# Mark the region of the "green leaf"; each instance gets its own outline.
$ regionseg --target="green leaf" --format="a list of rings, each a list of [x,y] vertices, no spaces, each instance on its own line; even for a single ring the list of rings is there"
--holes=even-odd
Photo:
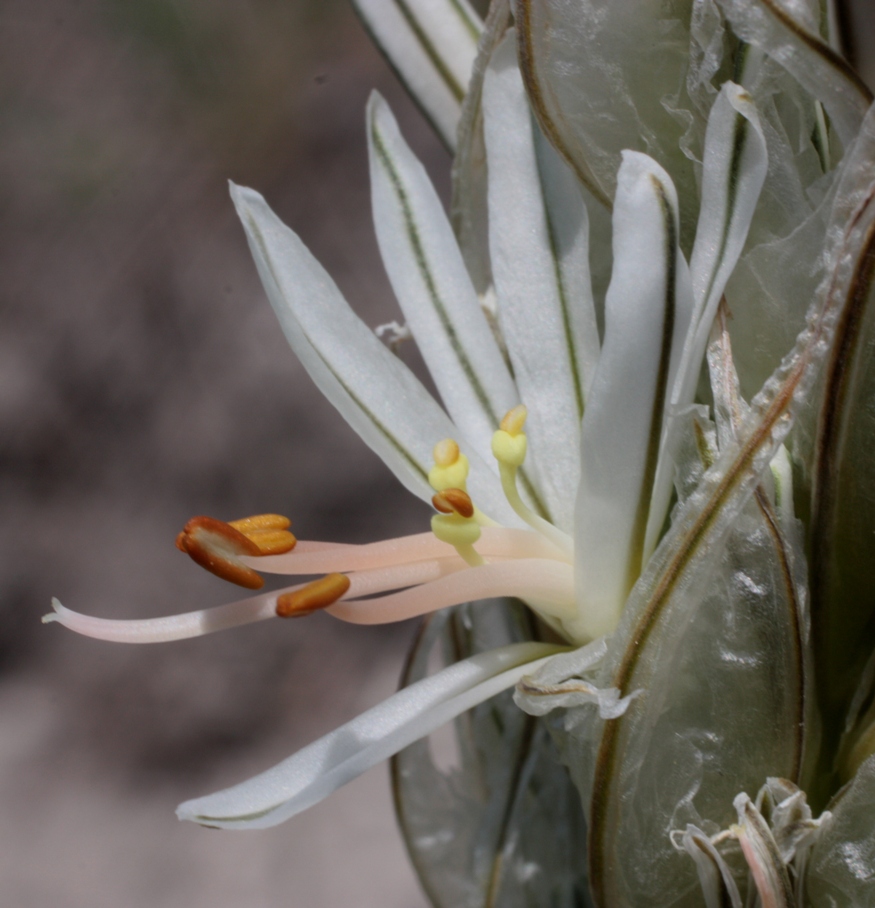
[[[875,904],[875,775],[875,756],[861,766],[853,781],[842,791],[830,805],[832,817],[825,825],[811,852],[806,883],[808,895],[808,904],[833,908],[866,908]]]
[[[688,904],[683,899],[696,882],[693,865],[673,848],[668,832],[709,821],[725,826],[733,822],[732,799],[741,790],[755,790],[768,775],[799,779],[805,747],[801,729],[809,711],[805,674],[804,635],[798,572],[802,560],[781,531],[766,499],[756,497],[735,521],[727,538],[699,555],[695,570],[684,576],[654,614],[641,613],[622,624],[607,657],[616,660],[599,683],[619,685],[623,694],[643,689],[624,716],[604,726],[596,759],[592,811],[591,868],[602,906],[649,906],[655,890],[666,904]]]
[[[398,753],[391,764],[397,814],[413,863],[434,908],[576,908],[587,905],[583,819],[580,802],[543,721],[524,715],[507,693],[479,706],[457,720],[454,726],[455,766],[442,769],[435,761],[432,745],[427,738]],[[532,629],[522,605],[498,601],[490,606],[462,607],[436,614],[424,627],[413,648],[402,682],[408,684],[426,675],[437,654],[450,661],[518,639],[531,639]]]
[[[875,234],[874,222],[838,327],[838,333],[828,362],[819,421],[810,534],[814,642],[820,673],[827,735],[839,733],[845,708],[855,688],[862,668],[875,646],[875,605],[871,593],[875,579],[875,478],[871,466],[871,446],[875,430],[875,414],[871,406],[875,391]]]
[[[812,633],[824,727],[824,771],[830,772],[849,703],[857,687],[862,669],[875,647],[875,607],[871,593],[875,579],[875,478],[871,466],[872,439],[875,434],[875,415],[871,404],[875,390],[875,210],[872,200],[871,166],[875,153],[875,116],[870,115],[839,190],[837,204],[847,208],[852,226],[840,250],[845,272],[831,289],[839,309],[834,337],[826,357],[826,367],[819,393],[810,472],[809,556],[811,564]]]

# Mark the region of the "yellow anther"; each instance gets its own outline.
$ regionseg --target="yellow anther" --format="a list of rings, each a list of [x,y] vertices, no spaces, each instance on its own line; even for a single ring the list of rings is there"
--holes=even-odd
[[[453,439],[446,439],[436,444],[433,450],[435,465],[429,472],[428,479],[431,486],[437,492],[442,492],[447,489],[453,488],[465,490],[469,469],[469,462],[467,457],[461,453],[458,445]]]
[[[467,560],[467,550],[479,540],[481,533],[480,526],[475,521],[457,514],[437,514],[432,517],[431,525],[432,531],[438,539],[460,550],[459,554]]]
[[[457,488],[451,488],[435,494],[431,500],[435,509],[445,514],[457,514],[464,518],[469,519],[474,516],[475,510],[473,503],[467,492]]]
[[[527,450],[527,435],[521,432],[514,435],[500,428],[493,434],[492,443],[492,452],[499,463],[515,468],[521,467],[525,459]]]
[[[524,405],[520,404],[508,411],[500,422],[500,429],[512,436],[516,436],[521,433],[525,424],[527,417],[527,409]]]
[[[447,438],[437,443],[433,449],[433,458],[437,466],[444,467],[452,466],[458,459],[460,455],[460,450],[458,445],[453,439]]]
[[[499,463],[514,468],[520,467],[524,462],[527,451],[527,437],[523,430],[527,416],[527,408],[521,404],[507,412],[501,421],[499,429],[493,434],[492,443],[492,452]]]
[[[275,610],[278,617],[288,618],[305,616],[334,604],[349,590],[351,582],[348,576],[338,573],[331,573],[295,591],[283,594],[278,597]]]
[[[492,452],[499,465],[499,475],[503,491],[508,502],[519,517],[535,530],[539,532],[570,557],[573,552],[572,542],[568,535],[540,516],[534,513],[522,499],[517,488],[517,477],[518,471],[525,461],[527,450],[527,436],[523,429],[528,414],[525,405],[519,405],[506,413],[492,439]]]

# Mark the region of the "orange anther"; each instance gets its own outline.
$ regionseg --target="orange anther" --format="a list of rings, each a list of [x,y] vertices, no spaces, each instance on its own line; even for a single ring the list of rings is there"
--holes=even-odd
[[[176,539],[176,545],[202,567],[225,580],[250,589],[259,589],[264,584],[261,576],[239,560],[240,556],[258,556],[262,551],[255,542],[229,524],[213,518],[201,516],[190,519]]]
[[[434,495],[431,502],[437,511],[446,514],[455,513],[464,518],[473,518],[474,510],[473,503],[468,493],[461,489],[455,488],[448,488]]]
[[[248,538],[258,546],[260,555],[268,555],[283,554],[293,549],[298,542],[293,534],[285,530],[264,530],[262,531],[253,531],[246,534]]]
[[[284,530],[289,528],[290,524],[290,520],[282,515],[274,514],[261,514],[231,521],[228,524],[248,536],[251,531],[272,530]]]
[[[277,616],[283,618],[302,617],[329,606],[339,600],[350,588],[350,581],[348,576],[338,573],[331,573],[295,591],[282,594],[277,598],[276,611]]]
[[[273,514],[262,514],[228,522],[230,526],[237,530],[257,545],[259,550],[257,554],[264,555],[282,554],[292,550],[295,546],[297,541],[293,534],[287,530],[290,525],[289,519],[281,515]]]

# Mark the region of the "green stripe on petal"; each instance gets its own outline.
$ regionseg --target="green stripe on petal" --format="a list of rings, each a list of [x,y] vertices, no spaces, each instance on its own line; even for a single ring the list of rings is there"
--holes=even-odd
[[[454,149],[462,101],[466,93],[482,27],[481,19],[465,0],[352,0],[369,32],[450,149]]]
[[[432,463],[432,447],[438,440],[459,435],[456,427],[408,368],[376,338],[371,330],[352,312],[336,285],[295,234],[280,221],[257,192],[232,185],[231,192],[264,287],[294,352],[321,390],[354,429],[412,493],[428,502],[432,493],[426,478]],[[484,509],[510,514],[491,467],[469,451],[471,463],[470,487]]]
[[[383,261],[397,298],[450,415],[482,456],[491,458],[491,437],[504,414],[519,402],[516,388],[481,307],[445,212],[424,169],[404,141],[385,101],[374,93],[369,103],[367,113],[374,223]]]

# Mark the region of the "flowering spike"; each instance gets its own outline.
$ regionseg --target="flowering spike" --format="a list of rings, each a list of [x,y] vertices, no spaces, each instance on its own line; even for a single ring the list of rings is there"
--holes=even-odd
[[[351,584],[349,577],[339,573],[331,573],[299,589],[281,595],[277,598],[276,609],[277,616],[283,618],[303,617],[333,604],[346,594]]]

